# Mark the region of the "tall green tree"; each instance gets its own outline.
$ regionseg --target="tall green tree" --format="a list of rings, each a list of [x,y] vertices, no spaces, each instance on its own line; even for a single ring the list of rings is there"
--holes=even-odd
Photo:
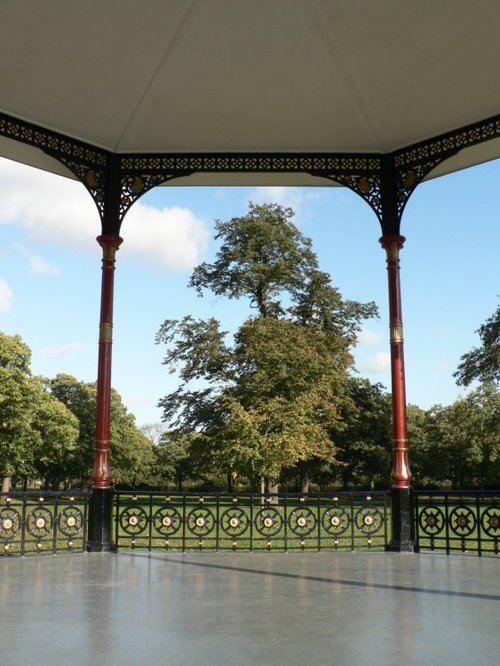
[[[500,391],[492,384],[482,386],[448,406],[435,406],[430,410],[429,441],[432,448],[434,468],[438,481],[451,483],[454,488],[466,488],[478,485],[482,487],[497,485],[500,477]]]
[[[337,442],[340,448],[338,472],[344,489],[357,485],[373,487],[377,483],[388,483],[390,474],[392,433],[391,428],[391,409],[390,398],[381,384],[372,384],[366,379],[351,377],[349,384],[349,395],[351,402],[347,404],[345,416],[346,428],[338,437]]]
[[[153,461],[152,443],[137,426],[133,414],[129,413],[118,392],[113,389],[111,396],[111,431],[113,478],[116,483],[135,486],[148,483]],[[96,434],[96,384],[82,381],[68,374],[59,374],[48,382],[51,393],[71,411],[78,421],[79,433],[74,458],[74,478],[78,479],[84,484],[88,483],[93,466]]]
[[[70,482],[74,477],[75,465],[79,428],[78,420],[67,407],[50,393],[44,390],[40,382],[37,402],[34,408],[33,422],[32,426],[39,435],[34,452],[34,467],[38,476],[55,490],[59,489],[61,483]]]
[[[493,315],[487,319],[485,323],[481,325],[477,332],[481,340],[481,345],[473,349],[461,357],[460,363],[454,375],[458,384],[468,386],[475,380],[487,383],[494,383],[498,384],[500,381],[500,304]]]
[[[170,369],[179,368],[181,383],[178,389],[161,400],[165,420],[175,432],[191,435],[192,454],[219,471],[236,471],[251,478],[263,476],[276,481],[283,469],[314,457],[335,461],[335,446],[331,434],[343,428],[341,412],[347,397],[348,372],[353,363],[350,351],[362,318],[376,314],[375,305],[344,301],[326,273],[321,272],[310,242],[292,223],[293,211],[273,204],[260,206],[251,204],[248,215],[216,224],[216,238],[222,242],[214,262],[195,268],[190,283],[201,295],[205,290],[230,298],[247,298],[256,315],[245,320],[236,333],[231,345],[216,319],[196,322],[190,315],[179,321],[166,320],[157,334],[157,342],[168,345],[164,362]]]
[[[33,427],[34,410],[39,396],[39,388],[31,375],[31,350],[19,335],[10,336],[0,331],[0,475],[3,479],[2,490],[9,491],[11,476],[28,477],[34,473],[34,452],[40,441],[40,435]]]

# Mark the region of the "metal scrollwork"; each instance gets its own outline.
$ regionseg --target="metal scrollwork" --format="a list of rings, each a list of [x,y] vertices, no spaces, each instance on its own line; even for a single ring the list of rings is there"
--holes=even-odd
[[[0,539],[5,540],[13,539],[19,531],[21,524],[21,517],[18,511],[11,507],[3,507],[0,511]]]
[[[82,531],[84,519],[82,511],[78,507],[72,506],[67,506],[62,509],[58,517],[58,527],[60,532],[67,537],[74,537]]]
[[[147,528],[149,522],[147,513],[144,508],[137,506],[132,506],[124,509],[120,514],[119,521],[121,527],[125,533],[132,536],[136,536],[144,532]]]
[[[182,519],[180,513],[175,507],[170,506],[166,506],[159,509],[154,516],[154,526],[157,532],[163,536],[170,537],[176,534],[182,526]]]
[[[254,523],[255,527],[259,534],[266,537],[274,536],[279,533],[283,526],[284,521],[279,509],[268,506],[260,509],[255,516]]]
[[[317,519],[314,511],[308,507],[299,507],[292,510],[288,518],[288,525],[292,533],[302,538],[312,533],[317,526]]]
[[[372,535],[378,532],[383,527],[384,521],[384,516],[379,508],[372,506],[365,506],[356,511],[354,519],[357,529],[361,532],[368,535]]]
[[[449,515],[449,523],[451,531],[461,537],[466,537],[471,535],[477,527],[477,521],[473,511],[470,507],[464,506],[456,507],[452,509]]]
[[[437,505],[427,505],[422,508],[419,514],[418,519],[419,525],[423,532],[430,537],[434,537],[442,532],[446,523],[443,511]]]
[[[29,513],[26,519],[26,527],[29,534],[39,539],[41,539],[47,536],[51,533],[53,525],[53,515],[50,510],[42,506],[38,506]]]
[[[248,515],[242,508],[233,507],[224,511],[220,517],[220,527],[223,532],[230,537],[235,538],[241,536],[250,527],[250,521]]]
[[[490,537],[494,539],[500,537],[500,507],[496,506],[486,508],[481,515],[481,526],[485,533]]]
[[[156,174],[138,173],[126,174],[122,176],[119,217],[122,221],[126,213],[135,202],[144,194],[156,186],[160,185],[177,176],[177,175],[161,173]]]
[[[351,523],[349,514],[344,508],[337,506],[325,510],[322,515],[322,525],[325,531],[330,535],[335,536],[339,536],[347,531]]]
[[[200,537],[209,535],[214,529],[216,524],[216,520],[214,515],[210,509],[205,507],[200,507],[192,510],[187,517],[187,525],[190,531],[195,535]]]
[[[106,180],[104,168],[99,168],[92,165],[82,163],[72,158],[66,157],[58,157],[59,161],[65,165],[78,179],[85,187],[92,197],[97,207],[101,219],[103,219],[105,206],[105,198]]]

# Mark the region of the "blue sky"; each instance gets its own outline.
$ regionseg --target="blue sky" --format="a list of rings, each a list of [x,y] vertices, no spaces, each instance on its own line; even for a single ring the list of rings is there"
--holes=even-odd
[[[213,188],[163,187],[150,192],[131,209],[122,226],[123,244],[117,255],[113,371],[113,383],[140,424],[161,421],[157,400],[175,387],[176,379],[161,363],[164,350],[154,344],[154,336],[164,319],[189,315],[221,318],[225,330],[233,330],[249,312],[248,302],[230,302],[207,295],[202,299],[186,287],[193,265],[213,258],[217,248],[212,238],[214,220],[245,214],[249,201],[288,204],[297,212],[295,221],[303,233],[311,238],[322,269],[329,272],[345,298],[377,302],[381,319],[366,321],[355,354],[359,374],[390,388],[386,266],[385,255],[378,242],[380,226],[373,212],[358,196],[344,188]],[[407,240],[401,254],[401,273],[408,402],[427,408],[436,403],[449,404],[463,393],[451,377],[462,354],[478,343],[477,328],[496,309],[500,292],[500,204],[498,199],[500,164],[499,160],[423,183],[411,198],[404,213],[402,231]],[[101,251],[94,238],[101,232],[98,215],[91,199],[79,183],[0,159],[0,329],[9,334],[19,333],[31,348],[33,373],[51,376],[64,371],[88,382],[96,379]]]

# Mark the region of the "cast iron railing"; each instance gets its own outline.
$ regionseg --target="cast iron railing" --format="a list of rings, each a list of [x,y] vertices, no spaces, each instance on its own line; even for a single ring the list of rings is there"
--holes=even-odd
[[[448,553],[459,551],[479,554],[499,554],[500,522],[500,493],[496,491],[415,491],[415,518],[417,546],[419,550],[442,550]]]
[[[85,550],[87,535],[88,495],[83,492],[14,491],[9,493],[0,493],[0,555],[27,555],[40,553],[79,552]]]
[[[259,494],[224,494],[120,492],[116,492],[115,527],[115,543],[120,548],[130,548],[174,550],[277,550],[281,551],[383,549],[387,543],[388,519],[388,494],[384,492],[372,493],[341,492],[303,495],[297,494],[277,494],[263,497]]]

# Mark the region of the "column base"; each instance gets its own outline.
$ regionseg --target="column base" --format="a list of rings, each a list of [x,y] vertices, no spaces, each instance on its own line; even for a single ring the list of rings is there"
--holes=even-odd
[[[113,488],[105,489],[99,489],[93,488],[89,501],[88,532],[86,548],[87,552],[116,552],[117,548],[113,540],[113,504],[114,492]]]
[[[403,488],[391,488],[392,524],[392,534],[390,543],[386,546],[385,550],[392,552],[404,552],[409,553],[418,552],[415,539],[413,496],[413,491],[411,487]]]

